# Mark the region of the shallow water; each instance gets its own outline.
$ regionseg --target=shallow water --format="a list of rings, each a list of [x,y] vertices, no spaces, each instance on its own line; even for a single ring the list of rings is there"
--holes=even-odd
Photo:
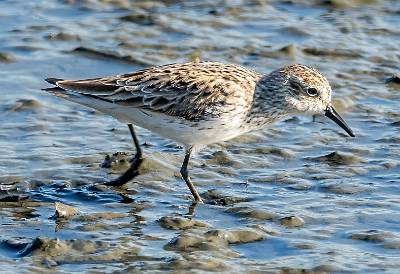
[[[237,272],[381,272],[396,273],[400,266],[400,172],[399,164],[400,84],[386,82],[399,71],[400,17],[400,1],[319,1],[143,1],[113,0],[19,1],[0,1],[0,90],[1,94],[0,139],[0,261],[3,272],[26,271],[43,273],[94,271],[165,272],[214,271]],[[178,174],[184,152],[178,145],[139,128],[140,141],[145,143],[146,158],[140,174],[134,181],[121,188],[110,188],[95,184],[114,178],[125,169],[133,149],[127,127],[100,113],[49,95],[39,89],[47,86],[43,77],[85,78],[129,72],[150,66],[199,59],[237,63],[266,73],[285,64],[296,62],[318,67],[329,79],[334,89],[334,104],[355,131],[357,138],[349,138],[335,125],[324,117],[293,117],[264,130],[247,134],[228,142],[213,145],[199,152],[191,162],[191,175],[206,203],[192,208],[190,193]],[[79,212],[67,218],[54,218],[56,201],[71,206]],[[108,168],[101,166],[106,156],[118,152],[127,152]]]

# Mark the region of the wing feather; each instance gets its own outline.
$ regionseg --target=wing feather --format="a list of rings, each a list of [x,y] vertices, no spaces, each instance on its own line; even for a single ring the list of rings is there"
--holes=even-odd
[[[119,75],[111,77],[80,80],[59,80],[52,78],[52,83],[61,88],[70,91],[123,105],[146,109],[174,116],[179,116],[189,120],[203,117],[211,114],[218,115],[217,111],[209,111],[217,109],[224,111],[222,106],[232,110],[232,103],[226,104],[232,100],[226,99],[233,93],[237,93],[244,98],[248,96],[241,93],[251,92],[261,75],[255,72],[236,65],[231,65],[213,62],[198,62],[196,63],[174,64],[151,68],[128,74]],[[215,109],[217,105],[221,106]]]

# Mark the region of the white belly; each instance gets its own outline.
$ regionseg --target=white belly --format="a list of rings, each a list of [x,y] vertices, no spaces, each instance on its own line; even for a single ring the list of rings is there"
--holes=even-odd
[[[67,93],[68,97],[63,98],[98,110],[115,118],[124,123],[131,123],[156,133],[161,136],[175,141],[182,144],[192,146],[202,146],[221,141],[227,140],[235,137],[245,132],[240,126],[242,121],[241,116],[237,115],[233,117],[216,119],[205,121],[190,121],[173,116],[169,116],[164,114],[146,110],[138,109],[127,106],[123,106],[100,100],[93,99],[93,98],[75,94]]]
[[[243,133],[240,129],[240,119],[215,119],[204,121],[190,121],[182,119],[178,117],[174,117],[150,111],[137,109],[127,109],[124,113],[124,117],[113,116],[122,122],[135,124],[156,133],[161,136],[178,142],[179,143],[187,145],[206,145],[221,141],[227,140],[235,137]]]

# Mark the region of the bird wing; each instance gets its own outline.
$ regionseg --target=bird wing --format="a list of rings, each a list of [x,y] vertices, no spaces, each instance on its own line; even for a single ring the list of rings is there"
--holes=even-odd
[[[62,80],[51,78],[46,80],[65,90],[107,101],[116,104],[135,107],[163,113],[167,115],[177,116],[192,120],[209,115],[214,115],[221,111],[225,111],[234,106],[233,97],[243,97],[243,90],[251,89],[251,85],[255,86],[256,81],[261,77],[258,73],[236,65],[231,65],[213,62],[198,62],[196,63],[173,64],[150,68],[132,73],[103,78],[99,78],[80,80]]]

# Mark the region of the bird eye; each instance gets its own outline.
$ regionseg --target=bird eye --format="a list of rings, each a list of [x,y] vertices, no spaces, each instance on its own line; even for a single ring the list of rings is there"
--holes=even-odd
[[[307,92],[308,95],[313,97],[318,95],[318,90],[315,88],[309,88],[308,87]]]

